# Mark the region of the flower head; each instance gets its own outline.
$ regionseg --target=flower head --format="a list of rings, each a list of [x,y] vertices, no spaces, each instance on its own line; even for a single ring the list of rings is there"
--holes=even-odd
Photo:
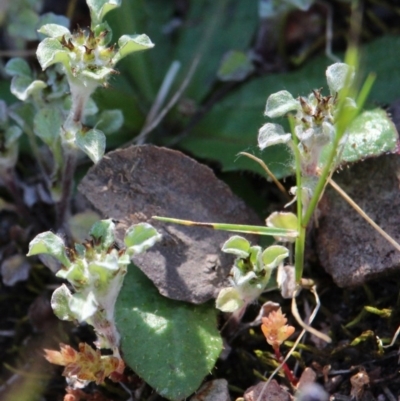
[[[115,356],[102,356],[99,350],[95,350],[86,343],[79,343],[79,352],[68,345],[62,344],[60,345],[61,351],[45,350],[45,357],[49,362],[66,367],[63,372],[64,377],[75,377],[81,380],[94,381],[98,384],[103,383],[106,377],[110,377],[112,379],[122,376],[125,365],[123,361]]]
[[[272,311],[268,316],[262,318],[262,324],[261,328],[265,336],[267,341],[274,349],[278,349],[282,343],[294,333],[295,328],[286,324],[287,320],[284,314],[283,315],[280,307],[277,311]]]

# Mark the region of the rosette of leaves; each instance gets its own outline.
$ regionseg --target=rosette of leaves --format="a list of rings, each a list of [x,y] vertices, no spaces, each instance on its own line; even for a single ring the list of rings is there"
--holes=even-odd
[[[316,176],[322,148],[332,140],[336,131],[338,104],[341,89],[350,85],[354,77],[354,70],[345,63],[337,63],[329,66],[326,72],[330,95],[324,96],[318,91],[314,91],[306,98],[300,97],[296,99],[287,91],[283,90],[269,96],[266,106],[265,113],[268,117],[273,118],[284,116],[295,110],[294,121],[294,132],[298,141],[297,147],[300,155],[301,163],[301,169],[303,176]],[[261,149],[278,144],[286,144],[293,148],[295,146],[290,133],[285,133],[281,124],[267,123],[260,128],[258,138],[258,144]],[[356,107],[355,101],[347,97],[346,102],[351,107]]]
[[[51,232],[44,232],[35,237],[30,243],[28,255],[47,254],[53,256],[61,263],[62,267],[55,275],[65,279],[72,285],[73,292],[64,284],[55,290],[52,296],[51,304],[56,316],[63,320],[85,321],[93,326],[98,336],[98,348],[111,348],[118,355],[119,336],[114,320],[114,306],[130,261],[130,257],[144,251],[161,239],[161,235],[148,223],[141,223],[130,227],[127,231],[124,238],[126,249],[120,250],[115,247],[114,224],[111,219],[100,221],[94,224],[90,232],[91,239],[82,244],[75,244],[74,249],[68,249],[60,237]]]
[[[285,89],[269,96],[266,104],[265,115],[271,118],[282,117],[294,111],[293,126],[294,139],[281,125],[274,123],[266,123],[260,128],[258,136],[258,145],[261,150],[279,144],[286,144],[292,152],[298,151],[300,158],[301,175],[305,178],[303,188],[307,187],[312,190],[318,176],[318,170],[326,165],[330,147],[338,131],[339,125],[345,123],[345,132],[341,140],[336,157],[336,166],[342,163],[355,161],[371,156],[391,151],[396,147],[397,137],[396,130],[384,111],[379,109],[362,112],[357,117],[353,118],[358,113],[356,99],[347,96],[355,75],[354,68],[344,63],[335,63],[327,68],[326,73],[327,82],[330,92],[327,96],[322,95],[321,90],[315,90],[306,98],[300,97],[296,99]],[[292,171],[294,171],[294,158],[292,158]]]
[[[80,29],[71,33],[69,29],[61,25],[55,24],[47,24],[41,27],[38,31],[47,36],[39,45],[37,51],[38,60],[43,70],[54,64],[60,63],[68,81],[72,100],[72,105],[70,113],[63,125],[61,132],[64,148],[71,149],[81,148],[95,163],[102,158],[105,148],[105,138],[103,133],[98,129],[85,130],[81,123],[83,110],[88,100],[97,87],[106,84],[109,77],[116,72],[114,68],[117,62],[129,54],[154,47],[147,35],[124,35],[118,39],[118,45],[110,45],[111,31],[107,23],[102,21],[105,15],[114,8],[120,5],[120,0],[87,0],[91,16],[91,26],[87,31]]]
[[[28,135],[32,132],[48,146],[52,152],[56,163],[61,163],[59,152],[61,127],[63,121],[67,118],[72,106],[72,101],[69,95],[68,82],[66,78],[62,73],[61,68],[48,69],[44,76],[36,77],[26,61],[20,58],[13,58],[6,63],[5,70],[12,78],[10,90],[12,94],[24,103],[17,102],[10,107],[9,115]],[[85,125],[93,126],[97,124],[97,128],[107,135],[115,132],[123,125],[123,116],[121,110],[105,110],[100,113],[96,104],[93,99],[89,98],[82,113],[82,120]],[[92,159],[98,158],[89,154]]]
[[[222,250],[227,253],[233,254],[237,256],[231,271],[231,280],[232,286],[222,289],[219,294],[216,301],[216,307],[225,312],[233,312],[250,303],[257,299],[265,289],[270,279],[273,270],[281,264],[285,258],[289,257],[289,251],[285,246],[277,245],[273,245],[263,250],[260,246],[252,246],[249,241],[240,236],[233,236],[223,244]]]

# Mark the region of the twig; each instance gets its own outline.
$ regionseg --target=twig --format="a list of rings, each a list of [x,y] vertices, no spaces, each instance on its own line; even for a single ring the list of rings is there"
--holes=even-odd
[[[163,104],[168,93],[173,83],[180,68],[181,64],[177,61],[173,61],[170,67],[167,72],[156,98],[148,114],[144,125],[141,131],[134,141],[138,144],[142,144],[145,142],[147,135],[151,132],[147,129],[152,123]]]
[[[133,143],[142,143],[146,137],[152,130],[156,128],[170,110],[178,101],[190,82],[197,68],[200,59],[199,55],[194,59],[187,75],[182,83],[180,87],[170,101],[160,113],[153,121],[153,122],[143,129],[139,136],[130,141],[126,143],[123,147],[126,147]]]
[[[245,152],[240,152],[239,155],[243,155],[246,156],[255,161],[260,165],[282,193],[283,193],[289,198],[288,194],[285,188],[275,176],[267,166],[264,162],[264,161],[249,153]]]
[[[353,207],[360,215],[362,217],[389,242],[396,248],[396,250],[400,251],[400,244],[393,238],[388,234],[368,216],[350,197],[329,177],[328,181],[331,186],[347,201],[349,205]]]

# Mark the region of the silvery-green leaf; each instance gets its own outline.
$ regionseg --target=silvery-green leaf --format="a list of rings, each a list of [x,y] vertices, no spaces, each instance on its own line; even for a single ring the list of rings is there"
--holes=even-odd
[[[34,80],[30,77],[22,76],[14,76],[12,80],[10,89],[11,93],[15,96],[20,100],[24,101],[28,99],[31,95],[41,90],[46,87],[48,87],[46,83],[40,80]]]
[[[354,68],[344,63],[335,63],[327,68],[326,73],[327,82],[331,92],[333,94],[339,91],[346,86],[351,85],[355,75]]]
[[[118,42],[119,49],[112,61],[115,64],[120,60],[129,54],[140,51],[146,50],[155,47],[148,36],[144,34],[139,35],[125,35],[121,36]]]
[[[116,281],[119,281],[122,285],[122,278],[121,274],[117,274],[121,267],[118,264],[118,255],[108,255],[104,260],[100,260],[94,261],[88,264],[88,270],[93,283],[97,294],[111,291],[111,282],[118,277],[120,279]]]
[[[76,289],[81,287],[87,285],[88,280],[88,276],[85,267],[81,261],[77,261],[71,265],[68,269],[60,269],[56,274],[57,277],[62,278],[69,281]]]
[[[53,23],[49,23],[42,26],[38,30],[38,32],[47,36],[51,38],[60,38],[65,35],[67,36],[71,35],[69,29],[65,26]]]
[[[291,139],[291,134],[286,134],[283,129],[281,125],[273,123],[266,123],[259,129],[258,140],[258,145],[261,150],[265,149],[267,147],[278,144],[287,144]]]
[[[59,138],[59,134],[63,121],[62,115],[58,109],[49,107],[45,107],[40,109],[37,113],[34,118],[34,130],[35,134],[40,138],[50,147],[52,147],[55,141]]]
[[[104,133],[96,129],[92,129],[86,132],[79,131],[76,135],[75,144],[85,153],[86,153],[93,162],[96,163],[103,157],[105,150],[105,145],[106,141]]]
[[[246,273],[242,273],[242,271],[238,269],[233,269],[233,278],[235,283],[237,287],[240,287],[253,281],[258,278],[254,271],[250,271]]]
[[[98,118],[98,123],[96,127],[107,135],[114,133],[122,127],[124,120],[123,114],[121,110],[104,110]]]
[[[282,228],[294,230],[297,230],[297,217],[295,214],[288,212],[274,212],[266,219],[266,223],[268,227]],[[293,237],[276,236],[275,238],[279,241],[295,242]]]
[[[261,258],[262,254],[262,249],[261,247],[256,245],[257,246],[251,246],[250,249],[250,263],[252,264],[253,268],[253,269],[256,273],[260,272],[264,270],[264,265]]]
[[[240,236],[232,236],[223,244],[222,249],[223,252],[233,254],[243,259],[248,257],[249,255],[250,245],[249,241],[244,238]]]
[[[267,100],[265,111],[265,115],[271,118],[281,117],[285,115],[291,111],[298,110],[300,107],[299,101],[293,98],[293,97],[287,90],[283,90],[269,96]]]
[[[105,81],[114,70],[112,68],[106,67],[101,67],[93,71],[86,69],[82,70],[81,75],[83,77],[85,77],[98,82],[98,84]]]
[[[32,73],[28,63],[23,59],[21,58],[12,58],[6,63],[5,67],[5,71],[8,75],[13,76],[20,76],[33,79],[32,78]]]
[[[154,227],[147,223],[139,223],[128,228],[125,235],[124,242],[127,247],[130,254],[135,255],[143,252],[153,245],[157,242],[161,240],[161,236]]]
[[[44,70],[53,64],[61,62],[62,63],[67,64],[69,59],[68,58],[68,51],[64,49],[59,40],[55,38],[47,38],[40,42],[36,53],[37,57],[42,69]]]
[[[45,34],[47,36],[54,37],[58,37],[54,35],[55,31],[61,32],[61,29],[57,28],[48,33],[40,33],[42,28],[47,25],[52,24],[60,26],[67,28],[69,28],[70,24],[70,22],[68,18],[62,15],[57,15],[51,12],[49,12],[40,16],[39,21],[37,26],[39,35],[39,40],[43,40],[45,38]],[[64,34],[62,34],[58,36],[61,37]],[[69,35],[69,30],[68,33]]]
[[[71,263],[66,253],[66,248],[63,240],[52,232],[48,231],[49,232],[44,232],[38,235],[30,242],[29,247],[29,251],[27,256],[31,256],[39,254],[49,254],[53,256],[61,262],[64,266],[69,267]]]
[[[71,293],[65,284],[63,284],[53,292],[51,299],[51,306],[56,316],[61,320],[74,320],[75,318],[74,314],[70,311],[70,302],[72,298],[72,294]]]
[[[98,303],[95,296],[91,290],[89,293],[77,293],[73,294],[69,301],[69,307],[72,315],[80,322],[85,321],[91,317],[95,314],[98,308]]]
[[[92,26],[98,25],[102,20],[107,13],[115,8],[120,6],[122,0],[87,0],[87,4],[90,10],[91,17],[92,21]]]
[[[232,287],[224,288],[220,291],[216,300],[216,308],[224,312],[233,312],[237,310],[242,307],[244,303],[238,290]]]
[[[267,218],[266,222],[268,227],[284,228],[293,230],[297,230],[297,217],[295,214],[288,212],[274,212]]]
[[[264,264],[269,268],[275,268],[280,265],[283,260],[289,256],[289,251],[286,247],[278,245],[272,245],[264,250],[262,254],[262,259]]]
[[[101,246],[103,249],[107,249],[114,244],[115,240],[115,234],[114,236],[115,229],[115,225],[111,219],[107,219],[105,220],[101,220],[95,223],[92,227],[89,233],[96,240],[101,242]]]
[[[342,151],[340,162],[353,162],[367,158],[365,157],[377,156],[385,153],[397,151],[398,141],[398,134],[395,126],[383,109],[376,109],[363,112],[358,116],[354,120],[347,131],[347,140]],[[326,152],[322,155],[326,157]]]
[[[268,269],[264,271],[264,275],[260,277],[251,277],[254,275],[254,271],[253,274],[248,274],[242,278],[236,286],[236,288],[245,303],[250,303],[255,301],[264,291],[270,279],[272,269]]]

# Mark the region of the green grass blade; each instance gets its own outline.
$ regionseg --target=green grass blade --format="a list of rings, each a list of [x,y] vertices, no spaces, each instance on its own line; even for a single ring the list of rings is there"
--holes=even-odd
[[[298,234],[296,230],[292,230],[288,229],[271,227],[260,226],[246,225],[229,224],[219,223],[209,223],[195,222],[188,220],[184,220],[164,217],[156,216],[152,216],[152,219],[165,222],[189,226],[198,226],[212,228],[216,230],[230,231],[231,232],[252,234],[261,235],[277,236],[284,237],[296,238]]]

